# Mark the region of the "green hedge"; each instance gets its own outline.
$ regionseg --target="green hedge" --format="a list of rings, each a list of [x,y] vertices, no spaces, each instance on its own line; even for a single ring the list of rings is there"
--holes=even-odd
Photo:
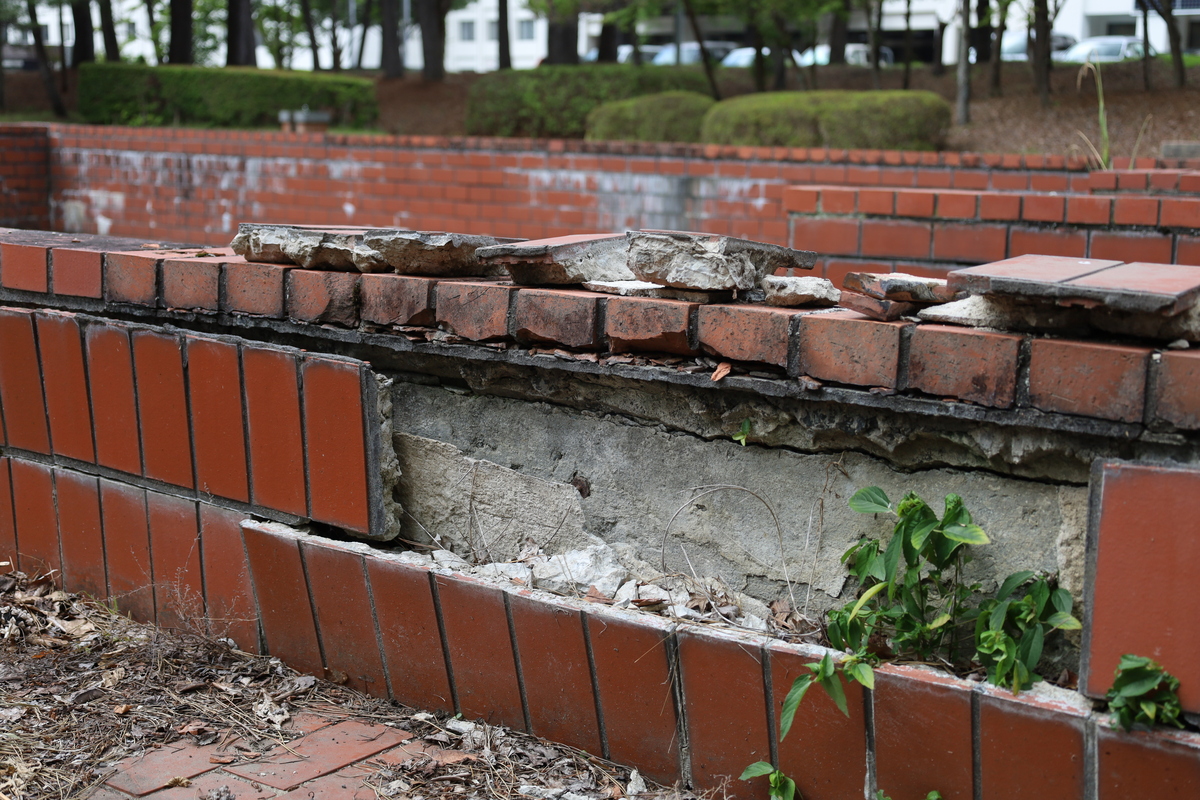
[[[627,65],[587,64],[576,66],[547,66],[529,70],[507,70],[484,75],[471,87],[468,100],[466,128],[469,135],[538,137],[543,138],[581,138],[585,136],[587,115],[595,108],[603,103],[672,90],[684,90],[704,93],[708,86],[700,69]]]
[[[934,150],[942,148],[951,120],[951,106],[938,95],[923,91],[818,91],[814,92],[775,92],[741,96],[716,104],[704,118],[700,140],[709,143],[766,146],[820,147],[855,149]]]
[[[670,91],[661,93],[607,103],[594,108],[587,117],[586,139],[603,141],[624,140],[667,142],[699,142],[703,118],[715,102],[710,96],[690,91]]]
[[[261,70],[249,68],[215,68],[102,63],[86,63],[80,66],[79,109],[84,118],[93,123],[149,125],[182,124],[223,127],[252,127],[277,125],[279,110],[295,110],[307,105],[311,110],[331,110],[336,125],[366,127],[378,117],[373,81],[326,74]]]

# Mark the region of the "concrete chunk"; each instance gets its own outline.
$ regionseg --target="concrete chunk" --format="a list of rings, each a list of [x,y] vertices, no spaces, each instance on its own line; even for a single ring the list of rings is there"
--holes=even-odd
[[[788,277],[769,275],[762,279],[761,286],[765,293],[765,302],[769,305],[783,307],[818,306],[824,307],[836,305],[840,298],[840,291],[827,279],[815,277]]]
[[[757,287],[765,276],[782,269],[810,269],[815,263],[815,253],[718,235],[667,231],[632,231],[627,234],[629,242],[629,267],[638,279],[670,287],[697,290],[748,290]]]
[[[702,304],[732,301],[732,292],[707,292],[676,289],[638,280],[628,281],[595,281],[583,283],[584,288],[590,291],[621,296],[658,298],[678,300]]]
[[[953,301],[956,296],[956,291],[950,288],[944,279],[928,278],[902,273],[848,273],[843,280],[843,289],[876,298],[907,303],[943,303]]]
[[[363,229],[320,229],[297,226],[242,223],[230,246],[235,252],[249,261],[292,264],[311,269],[338,271],[358,271],[352,256]]]
[[[1066,308],[1008,301],[991,297],[972,296],[959,301],[928,307],[917,312],[917,316],[924,321],[980,328],[1028,332],[1084,333],[1088,330],[1087,314],[1084,310],[1076,308]]]
[[[364,232],[353,256],[354,265],[362,272],[395,272],[406,275],[449,277],[470,277],[501,273],[480,262],[475,252],[480,248],[519,241],[488,236],[455,233],[393,229],[374,229]]]
[[[847,291],[842,291],[839,306],[863,314],[873,319],[881,321],[894,321],[918,311],[919,305],[911,303],[893,301]]]
[[[628,242],[623,234],[589,234],[568,236],[483,247],[475,253],[482,263],[500,265],[506,269],[516,283],[526,285],[567,285],[598,281],[627,281],[635,278],[627,265]]]

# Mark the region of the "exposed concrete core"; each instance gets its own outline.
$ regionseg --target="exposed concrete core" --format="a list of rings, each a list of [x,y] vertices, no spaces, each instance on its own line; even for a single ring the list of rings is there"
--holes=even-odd
[[[639,280],[677,288],[710,291],[733,290],[749,290],[757,287],[764,276],[782,269],[811,269],[815,263],[816,253],[717,235],[690,234],[679,232],[629,231],[629,267]]]

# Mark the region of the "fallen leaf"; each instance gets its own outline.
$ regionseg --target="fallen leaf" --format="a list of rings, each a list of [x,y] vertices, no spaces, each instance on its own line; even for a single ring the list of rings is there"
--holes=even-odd
[[[123,715],[127,713],[132,710],[133,706],[129,704],[121,704],[114,706],[113,711],[118,715]]]
[[[103,688],[110,689],[118,685],[125,675],[125,669],[122,667],[117,667],[103,673],[101,679],[101,685]]]
[[[613,604],[614,600],[605,595],[594,587],[590,585],[587,592],[583,598],[589,602],[605,604]]]
[[[721,380],[729,374],[732,368],[732,364],[728,362],[721,362],[715,369],[710,379],[714,382],[717,382]]]
[[[177,776],[170,779],[165,785],[167,787],[187,787],[191,785],[192,781],[185,777]]]
[[[232,755],[209,755],[209,762],[213,764],[231,764],[237,762],[237,757]]]

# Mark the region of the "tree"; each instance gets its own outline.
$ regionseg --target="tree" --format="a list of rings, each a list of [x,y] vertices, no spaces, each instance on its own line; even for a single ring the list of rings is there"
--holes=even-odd
[[[0,0],[0,45],[8,40],[8,27],[18,24],[20,17],[20,10],[17,0]],[[0,112],[6,111],[6,102],[4,76],[3,69],[0,69]]]
[[[389,78],[403,77],[405,68],[401,50],[401,38],[398,0],[380,0],[381,32],[381,68],[385,76]]]
[[[257,67],[257,62],[255,48],[254,27],[252,16],[251,0],[228,0],[227,14],[227,66],[246,66]]]
[[[498,70],[512,69],[509,9],[509,0],[498,0]],[[614,31],[611,35],[614,46],[614,61],[615,59],[615,27],[606,23],[601,34],[601,56],[599,60],[604,61],[604,30],[610,28]]]
[[[970,0],[962,0],[960,11],[960,33],[958,50],[956,104],[956,122],[960,125],[967,125],[970,121],[970,73],[969,50],[970,14]]]
[[[60,118],[66,118],[67,114],[64,102],[53,77],[46,48],[41,26],[38,19],[35,0],[26,0],[26,11],[28,19],[28,24],[34,39],[35,52],[40,73],[54,114]]]
[[[1051,19],[1049,11],[1048,0],[1032,0],[1034,13],[1033,42],[1031,61],[1035,89],[1044,108],[1050,106],[1050,43]]]
[[[446,34],[445,19],[452,6],[451,0],[414,0],[414,9],[416,18],[421,30],[423,61],[422,75],[427,81],[442,81],[445,76],[445,42]]]
[[[74,0],[71,5],[72,16],[75,34],[75,40],[72,58],[72,66],[77,66],[82,63],[95,61],[94,29],[92,21],[90,0]],[[0,37],[0,42],[4,41],[4,37]]]
[[[169,0],[170,40],[167,56],[168,62],[175,65],[194,63],[193,36],[193,7],[192,0]]]
[[[1160,17],[1166,25],[1173,69],[1174,85],[1180,89],[1186,85],[1186,71],[1183,56],[1182,39],[1178,22],[1174,14],[1173,0],[1138,0],[1139,5],[1144,3]]]
[[[103,41],[106,61],[115,63],[121,61],[119,43],[117,38],[111,0],[98,0]]]
[[[263,44],[270,54],[276,69],[290,69],[296,46],[296,39],[303,30],[303,22],[294,5],[292,0],[261,0],[254,16],[256,28]]]
[[[1002,51],[1003,39],[1007,29],[1007,19],[1012,5],[1015,0],[997,0],[997,23],[994,42],[991,51],[991,87],[990,92],[992,96],[999,97],[1002,93]]]

